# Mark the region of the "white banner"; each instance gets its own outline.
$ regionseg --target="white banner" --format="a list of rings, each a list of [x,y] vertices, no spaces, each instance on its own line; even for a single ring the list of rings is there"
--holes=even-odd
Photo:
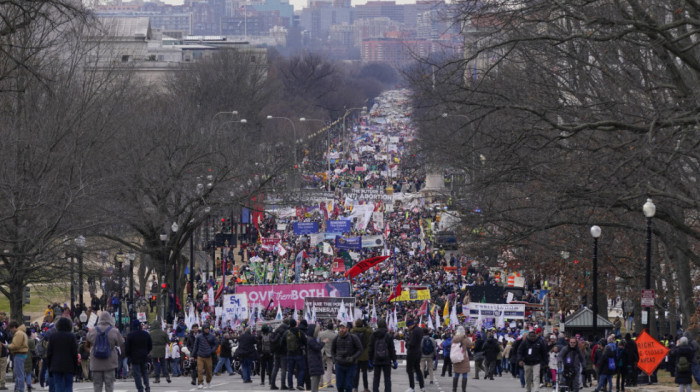
[[[524,319],[525,315],[525,304],[500,304],[478,303],[470,302],[468,306],[470,312],[470,316],[473,318],[481,317],[482,319],[489,318],[495,318],[502,317],[506,319]]]
[[[242,320],[248,318],[248,303],[247,294],[243,293],[244,294],[231,294],[223,295],[223,311],[226,319],[234,320],[235,319]]]

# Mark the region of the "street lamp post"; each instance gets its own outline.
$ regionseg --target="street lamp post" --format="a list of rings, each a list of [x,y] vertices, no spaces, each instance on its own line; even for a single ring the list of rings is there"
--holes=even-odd
[[[130,252],[126,254],[127,261],[129,259],[129,321],[130,325],[134,318],[136,311],[134,304],[134,284],[133,273],[134,269],[133,267],[133,263],[135,259],[135,253]]]
[[[84,308],[83,295],[83,250],[86,245],[86,240],[84,236],[80,235],[74,241],[77,247],[78,267],[78,290],[79,306],[81,310]]]
[[[364,106],[360,108],[359,107],[355,108],[351,108],[347,109],[343,117],[343,130],[342,134],[343,148],[345,153],[347,153],[347,146],[345,143],[346,122],[346,118],[352,111],[357,110],[362,110],[362,112],[367,112],[367,106]]]
[[[592,307],[593,315],[593,325],[592,323],[594,337],[597,337],[598,317],[598,280],[597,282],[598,274],[597,268],[598,256],[598,240],[601,235],[601,227],[595,225],[590,228],[590,232],[594,240],[593,259],[592,275],[593,283],[593,303]]]
[[[328,173],[327,190],[330,191],[331,189],[330,181],[331,179],[331,174],[330,155],[331,151],[330,150],[330,129],[328,129],[326,133],[327,135],[327,161],[328,169],[329,175]],[[318,122],[325,123],[325,121],[318,119],[311,119],[303,117],[302,116],[299,120],[300,122],[304,122],[313,121]]]
[[[643,206],[643,212],[647,220],[646,256],[646,264],[645,287],[647,290],[651,290],[651,263],[652,219],[654,216],[656,211],[656,207],[651,198],[648,198],[646,202]],[[645,308],[643,312],[643,316],[646,315],[645,319],[642,323],[648,331],[649,330],[650,320],[650,308]]]
[[[123,316],[122,311],[122,304],[123,282],[123,263],[124,255],[120,250],[115,257],[118,265],[118,290],[117,294],[118,312],[117,311],[118,319],[118,326],[119,332],[123,330],[122,320]]]
[[[74,255],[69,254],[68,256],[70,259],[70,283],[71,281],[70,289],[70,293],[71,311],[75,313],[75,290],[74,269],[74,265],[75,259]]]
[[[160,235],[160,239],[162,244],[163,262],[163,273],[161,281],[161,286],[163,290],[161,290],[162,302],[161,321],[165,321],[165,311],[167,302],[167,290],[164,290],[167,286],[166,282],[167,272],[167,260],[166,249],[167,233],[163,232]]]
[[[176,316],[175,315],[177,311],[178,300],[177,281],[177,257],[174,261],[173,272],[173,300],[174,302],[171,307],[172,309],[172,316]],[[179,226],[176,222],[172,222],[171,229],[174,235],[179,230]]]

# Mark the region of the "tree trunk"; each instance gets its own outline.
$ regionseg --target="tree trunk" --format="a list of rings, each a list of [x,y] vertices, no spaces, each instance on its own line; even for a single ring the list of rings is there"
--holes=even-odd
[[[661,238],[665,245],[670,259],[672,260],[674,268],[676,272],[676,278],[673,282],[677,282],[678,287],[679,307],[683,316],[682,321],[682,328],[687,329],[691,318],[695,311],[693,295],[693,288],[691,278],[690,263],[686,255],[692,252],[689,247],[687,236],[675,232],[661,231]],[[676,211],[676,208],[672,208],[669,212],[677,217],[682,215]]]
[[[10,294],[9,298],[10,304],[10,319],[23,324],[23,300],[22,296],[23,294],[24,286],[23,282],[16,280],[11,280],[8,285],[10,290]],[[35,300],[36,301],[40,300],[37,297]]]

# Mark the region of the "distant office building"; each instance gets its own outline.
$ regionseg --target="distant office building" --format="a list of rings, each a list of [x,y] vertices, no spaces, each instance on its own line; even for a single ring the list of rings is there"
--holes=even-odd
[[[316,41],[327,42],[330,34],[330,27],[333,25],[339,25],[344,23],[349,25],[353,23],[354,15],[353,8],[347,7],[334,7],[331,3],[319,2],[315,2],[312,7],[303,9],[300,16],[300,25],[302,29],[306,31],[310,41]]]
[[[405,9],[404,5],[399,5],[394,1],[369,1],[363,5],[359,5],[355,7],[355,15],[356,19],[360,19],[382,17],[387,17],[395,21],[403,23],[405,22]]]
[[[356,19],[353,25],[353,45],[359,48],[364,40],[370,39],[383,38],[387,32],[397,31],[401,31],[401,23],[394,21],[387,17],[377,17],[373,18]]]
[[[431,52],[432,41],[426,40],[418,40],[420,39],[407,40],[391,38],[367,40],[362,42],[361,55],[362,62],[383,62],[398,67],[415,61],[416,57],[427,57]]]

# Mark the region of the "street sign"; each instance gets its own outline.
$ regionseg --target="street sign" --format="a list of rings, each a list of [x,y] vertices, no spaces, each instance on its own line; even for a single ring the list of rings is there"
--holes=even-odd
[[[648,289],[642,289],[641,294],[641,306],[644,307],[654,307],[654,298],[655,294],[654,290]]]
[[[663,361],[669,351],[670,350],[649,335],[646,331],[643,331],[636,340],[639,356],[638,367],[648,375],[651,375]]]

